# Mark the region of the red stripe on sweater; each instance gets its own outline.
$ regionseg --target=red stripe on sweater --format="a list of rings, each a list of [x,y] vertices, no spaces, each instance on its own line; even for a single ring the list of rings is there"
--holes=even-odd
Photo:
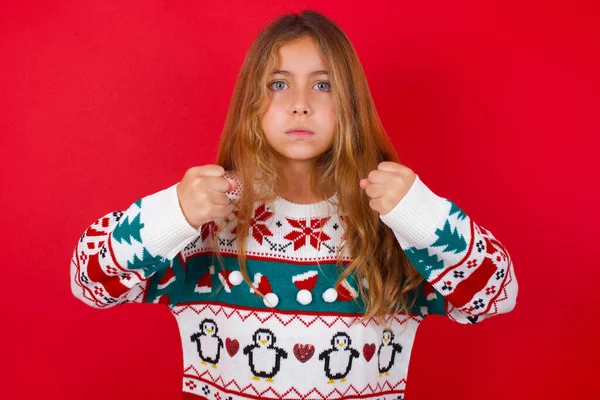
[[[492,260],[486,257],[471,275],[466,279],[458,284],[453,292],[446,296],[447,300],[455,307],[461,307],[470,302],[478,292],[485,288],[490,279],[496,271],[497,267]]]
[[[120,275],[114,276],[107,275],[100,266],[98,253],[89,255],[89,258],[87,268],[87,274],[90,280],[102,284],[106,290],[112,297],[117,298],[130,289],[121,283],[121,279]]]

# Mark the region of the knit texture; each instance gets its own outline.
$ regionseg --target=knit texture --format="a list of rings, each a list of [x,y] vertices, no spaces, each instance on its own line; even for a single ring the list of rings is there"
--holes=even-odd
[[[437,314],[461,324],[475,324],[493,316],[509,312],[515,307],[518,289],[511,259],[504,246],[487,230],[473,222],[456,204],[433,193],[418,176],[409,191],[395,207],[380,218],[390,228],[409,259],[426,280],[418,289],[417,301],[409,314],[387,315],[385,327],[374,320],[359,322],[364,310],[358,285],[368,288],[368,282],[359,282],[351,276],[335,289],[339,271],[335,263],[337,250],[341,251],[346,266],[353,260],[343,245],[344,221],[337,211],[335,194],[329,201],[312,204],[294,204],[280,197],[272,204],[256,203],[248,237],[247,266],[252,283],[267,297],[262,298],[243,281],[237,261],[236,218],[211,221],[197,230],[188,224],[180,208],[175,185],[137,200],[125,210],[108,213],[89,226],[81,236],[73,254],[70,273],[72,291],[77,298],[94,308],[108,308],[127,303],[154,303],[168,306],[178,323],[184,354],[182,388],[183,398],[198,399],[404,399],[410,356],[417,328],[428,315]],[[228,193],[232,209],[242,190],[241,186],[234,192]],[[217,246],[224,255],[224,267],[220,266],[213,253]],[[214,228],[222,225],[225,229],[217,236]]]

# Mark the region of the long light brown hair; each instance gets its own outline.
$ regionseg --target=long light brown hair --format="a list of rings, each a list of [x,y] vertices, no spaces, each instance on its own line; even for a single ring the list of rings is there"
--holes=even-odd
[[[351,275],[360,283],[365,277],[368,283],[368,291],[358,284],[359,293],[365,305],[365,320],[373,317],[380,322],[384,321],[383,316],[395,312],[409,312],[416,298],[416,289],[424,279],[409,261],[396,239],[392,230],[381,221],[378,213],[369,207],[369,198],[359,184],[359,179],[364,178],[383,161],[399,162],[399,157],[382,125],[374,104],[363,69],[351,42],[339,27],[327,17],[313,10],[306,10],[298,14],[283,15],[266,26],[253,41],[239,73],[218,148],[216,164],[220,165],[227,171],[233,171],[245,188],[256,188],[243,191],[237,203],[237,234],[239,267],[246,283],[256,290],[249,278],[246,266],[246,249],[253,209],[256,201],[271,202],[277,195],[273,189],[281,186],[276,153],[266,140],[261,127],[261,118],[268,108],[271,94],[267,82],[270,73],[278,68],[278,49],[290,41],[307,36],[313,39],[326,62],[331,82],[336,122],[336,132],[333,146],[317,160],[310,174],[311,189],[321,201],[328,200],[333,187],[337,196],[337,206],[345,231],[343,243],[338,247],[336,263],[341,271],[337,285]],[[353,262],[345,266],[341,259],[341,246],[347,246]],[[219,259],[222,265],[221,254],[217,251]]]

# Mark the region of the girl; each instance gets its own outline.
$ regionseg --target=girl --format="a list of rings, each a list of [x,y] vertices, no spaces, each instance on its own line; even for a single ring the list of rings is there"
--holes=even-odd
[[[72,257],[71,280],[73,295],[94,308],[107,308],[130,302],[163,304],[171,309],[180,329],[184,358],[182,393],[188,399],[402,399],[405,391],[409,359],[417,328],[428,314],[441,314],[460,324],[474,324],[514,309],[518,287],[509,253],[491,232],[476,224],[456,204],[433,193],[411,169],[401,163],[379,119],[360,63],[350,41],[335,23],[316,11],[286,15],[269,24],[255,39],[241,68],[223,131],[216,163],[189,168],[179,183],[135,201],[127,210],[110,212],[93,223],[81,236]]]

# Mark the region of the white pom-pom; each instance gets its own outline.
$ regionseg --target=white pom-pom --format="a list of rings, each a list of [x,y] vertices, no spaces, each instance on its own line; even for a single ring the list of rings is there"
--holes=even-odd
[[[242,275],[240,271],[232,271],[229,276],[228,279],[231,284],[235,286],[236,286],[240,285],[243,280],[243,279]]]
[[[264,301],[263,299],[264,304],[268,307],[276,307],[278,303],[279,300],[277,295],[273,293],[269,293],[267,294],[266,295]]]
[[[363,286],[367,289],[369,289],[369,285],[367,280],[365,276],[362,280],[362,282]]]
[[[305,289],[301,289],[297,294],[297,301],[302,304],[305,305],[309,304],[312,300],[312,296],[311,292]]]
[[[323,299],[324,301],[329,303],[333,302],[337,299],[338,295],[337,291],[333,288],[328,288],[323,294]]]

